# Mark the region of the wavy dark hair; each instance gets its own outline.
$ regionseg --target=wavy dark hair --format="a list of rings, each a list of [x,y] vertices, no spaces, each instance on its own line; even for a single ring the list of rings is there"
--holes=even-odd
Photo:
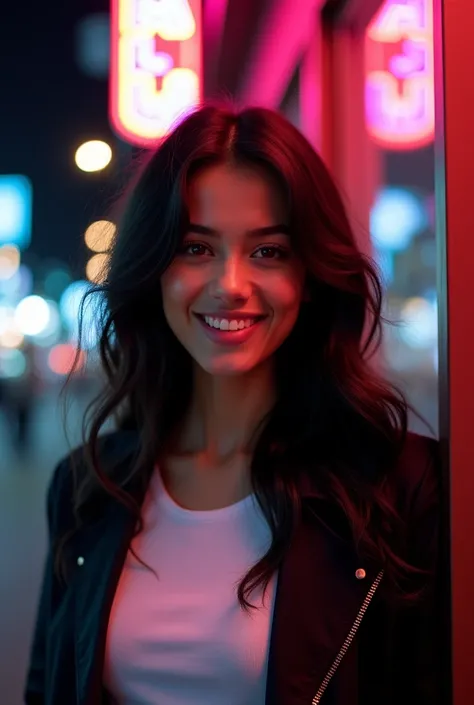
[[[407,404],[402,394],[379,376],[370,358],[380,341],[382,318],[382,288],[373,262],[359,250],[342,199],[324,163],[306,139],[281,114],[260,107],[238,111],[222,106],[206,106],[187,116],[145,160],[124,197],[106,280],[92,291],[103,294],[100,355],[107,382],[89,412],[85,441],[87,467],[75,489],[74,508],[78,526],[89,521],[95,506],[110,497],[126,506],[137,520],[136,534],[143,529],[140,501],[157,458],[188,407],[192,386],[191,360],[166,323],[159,280],[177,252],[186,229],[186,189],[190,178],[205,166],[226,162],[263,167],[277,177],[288,199],[290,231],[294,250],[305,261],[310,301],[303,303],[294,329],[275,354],[277,401],[260,429],[251,466],[251,480],[258,501],[271,529],[273,540],[267,554],[251,568],[238,587],[238,599],[243,608],[250,608],[249,595],[257,585],[265,587],[282,561],[302,512],[296,474],[303,468],[315,478],[322,497],[344,515],[358,551],[384,569],[388,583],[396,587],[409,567],[400,548],[403,526],[386,482],[400,455],[407,433]],[[124,476],[102,462],[100,432],[115,417],[120,428],[136,428],[140,451]]]

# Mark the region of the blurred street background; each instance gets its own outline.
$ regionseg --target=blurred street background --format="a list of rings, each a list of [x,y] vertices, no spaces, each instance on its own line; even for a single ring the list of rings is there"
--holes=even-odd
[[[58,402],[58,389],[50,388],[32,400],[26,427],[22,432],[21,445],[18,440],[18,420],[9,408],[4,407],[0,413],[0,603],[2,607],[0,611],[0,679],[1,690],[0,703],[7,705],[20,705],[26,660],[30,642],[46,545],[45,491],[53,469],[60,458],[68,451],[68,440],[62,430],[63,425],[62,410]],[[81,412],[88,403],[81,392],[72,397],[69,415],[70,443],[76,445],[80,440]]]

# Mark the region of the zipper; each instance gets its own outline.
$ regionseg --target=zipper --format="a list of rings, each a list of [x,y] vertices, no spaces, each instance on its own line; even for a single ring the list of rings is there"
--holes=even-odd
[[[354,622],[341,648],[328,671],[310,705],[319,705],[320,701],[343,659],[356,635],[365,614],[376,592],[383,577],[384,571],[382,570],[378,574],[364,600],[361,606]]]

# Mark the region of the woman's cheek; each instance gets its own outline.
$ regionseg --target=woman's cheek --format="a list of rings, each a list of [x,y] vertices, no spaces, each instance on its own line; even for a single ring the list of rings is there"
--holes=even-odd
[[[171,266],[162,278],[162,291],[164,304],[166,307],[167,301],[171,305],[185,305],[192,302],[200,292],[205,284],[206,279],[203,272],[177,264]]]

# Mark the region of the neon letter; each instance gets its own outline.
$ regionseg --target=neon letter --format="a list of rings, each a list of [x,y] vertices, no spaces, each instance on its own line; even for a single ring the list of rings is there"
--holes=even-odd
[[[434,88],[432,0],[385,0],[384,4],[367,31],[366,46],[367,67],[366,84],[366,111],[367,127],[373,139],[385,148],[400,149],[411,149],[422,146],[432,141],[434,134]],[[391,49],[392,54],[388,62],[384,60],[384,53]]]
[[[180,116],[200,101],[201,55],[201,0],[112,0],[112,48],[110,116],[114,128],[118,134],[132,144],[142,146],[153,146],[163,137]]]

